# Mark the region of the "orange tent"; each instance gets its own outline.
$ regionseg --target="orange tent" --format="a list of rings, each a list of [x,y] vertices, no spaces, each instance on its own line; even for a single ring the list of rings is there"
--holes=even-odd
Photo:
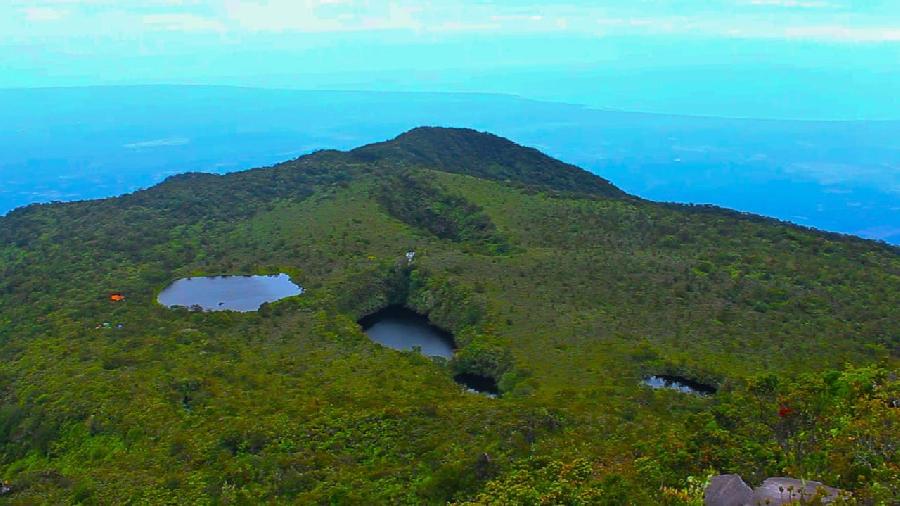
[[[118,302],[123,301],[125,300],[125,296],[123,294],[119,293],[114,293],[109,295],[111,296],[109,297],[112,302]]]

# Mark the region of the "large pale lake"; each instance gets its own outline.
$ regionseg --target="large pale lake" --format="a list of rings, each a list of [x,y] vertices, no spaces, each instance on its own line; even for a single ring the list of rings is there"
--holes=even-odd
[[[289,276],[285,274],[266,276],[226,276],[185,278],[174,282],[159,295],[158,303],[170,307],[200,308],[206,311],[231,311],[246,312],[257,311],[264,303],[273,302],[284,298],[301,294],[303,289],[292,282]]]

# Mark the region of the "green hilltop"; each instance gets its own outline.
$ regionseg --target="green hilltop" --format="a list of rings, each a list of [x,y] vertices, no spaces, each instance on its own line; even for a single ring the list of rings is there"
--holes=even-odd
[[[712,207],[656,203],[630,196],[600,177],[490,134],[460,129],[418,128],[389,141],[345,152],[321,151],[279,165],[226,175],[183,174],[140,192],[106,200],[28,206],[0,218],[0,478],[10,489],[0,502],[114,504],[700,504],[701,482],[712,473],[739,473],[752,484],[777,474],[813,479],[852,491],[862,504],[894,504],[900,497],[900,471],[895,434],[900,433],[900,255],[895,247]],[[282,273],[304,287],[306,293],[264,306],[256,313],[206,312],[164,308],[155,301],[161,290],[183,276]],[[455,335],[458,351],[450,362],[384,348],[367,339],[356,321],[389,305],[406,305]],[[640,380],[655,373],[685,377],[716,387],[716,395],[700,396],[643,386]],[[496,399],[467,392],[452,380],[460,372],[492,377],[503,394]],[[110,302],[109,293],[123,293],[126,301]]]

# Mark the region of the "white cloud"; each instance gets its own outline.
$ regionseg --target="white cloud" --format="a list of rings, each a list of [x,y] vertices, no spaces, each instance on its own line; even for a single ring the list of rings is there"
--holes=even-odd
[[[190,143],[190,139],[182,137],[172,137],[168,138],[155,139],[125,144],[122,147],[129,149],[144,149],[160,147],[175,146],[182,146]]]
[[[50,7],[29,7],[21,9],[24,15],[26,20],[32,22],[52,22],[60,20],[67,16],[67,11],[66,10]]]
[[[883,8],[879,11],[851,9],[845,0],[715,0],[701,8],[675,10],[659,2],[659,8],[651,6],[637,7],[635,2],[604,2],[602,6],[549,1],[541,3],[530,0],[502,3],[473,0],[434,0],[426,2],[411,0],[14,0],[7,0],[32,26],[15,22],[18,16],[0,18],[0,27],[12,40],[25,41],[35,38],[78,36],[135,35],[152,32],[217,33],[235,35],[265,33],[330,33],[392,30],[417,33],[478,32],[497,34],[556,33],[574,35],[669,35],[729,38],[792,39],[849,43],[900,42],[900,9]],[[38,22],[52,22],[63,18],[67,21],[63,30],[48,24],[44,31],[35,28]],[[735,10],[736,5],[748,7]]]
[[[900,27],[855,27],[831,25],[832,26],[794,26],[782,30],[781,34],[784,38],[799,39],[806,39],[843,42],[900,42]]]
[[[836,5],[832,2],[816,0],[748,0],[740,3],[747,5],[751,5],[763,7],[778,7],[793,8],[816,9],[836,7]]]
[[[784,173],[810,179],[824,186],[828,186],[831,193],[842,193],[842,186],[849,184],[860,184],[864,183],[868,186],[877,186],[880,190],[893,193],[900,189],[900,173],[886,171],[880,166],[873,166],[826,162],[797,162],[783,168]]]
[[[202,32],[215,31],[220,32],[225,30],[225,26],[219,21],[213,18],[206,17],[189,14],[173,13],[164,13],[160,14],[155,14],[145,15],[141,17],[141,22],[145,25],[158,30],[185,32]]]
[[[229,26],[255,32],[331,32],[376,30],[411,30],[418,31],[424,28],[423,23],[418,19],[418,15],[423,9],[412,4],[404,4],[397,2],[367,2],[363,4],[346,0],[271,0],[266,2],[226,0],[223,11],[225,20]]]
[[[514,14],[510,15],[493,15],[489,18],[494,21],[510,21],[514,22],[531,21],[540,21],[544,18],[542,15],[534,14]]]
[[[867,238],[879,240],[887,240],[891,238],[900,236],[900,227],[896,227],[889,225],[880,225],[877,226],[857,231],[853,234]]]
[[[900,28],[888,26],[859,26],[790,24],[795,22],[777,24],[751,20],[741,22],[740,20],[709,20],[686,16],[666,17],[602,18],[596,21],[601,27],[614,33],[674,34],[756,39],[791,39],[827,42],[861,43],[900,42]]]

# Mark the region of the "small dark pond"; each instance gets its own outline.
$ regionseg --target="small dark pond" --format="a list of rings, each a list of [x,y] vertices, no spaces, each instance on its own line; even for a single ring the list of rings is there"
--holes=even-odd
[[[685,393],[691,393],[701,395],[713,395],[717,390],[712,386],[701,383],[682,377],[667,375],[655,375],[644,379],[642,383],[653,388],[662,388],[673,389]]]
[[[408,351],[418,348],[423,355],[442,357],[449,359],[453,357],[455,345],[451,334],[431,324],[426,317],[406,308],[399,306],[391,306],[378,312],[363,318],[359,322],[366,334],[374,341],[384,346],[398,350]]]
[[[417,349],[426,356],[452,359],[455,351],[455,345],[452,334],[431,324],[426,317],[402,306],[390,306],[378,312],[360,319],[359,323],[371,340],[389,348],[405,351]],[[491,378],[470,374],[454,375],[454,380],[465,387],[468,391],[494,397],[500,396],[496,382]]]
[[[496,382],[491,378],[473,374],[459,374],[453,377],[456,382],[464,386],[470,391],[474,393],[479,393],[487,395],[491,397],[498,397],[500,393]]]
[[[257,311],[263,304],[303,293],[303,289],[292,282],[287,274],[268,276],[225,276],[188,278],[177,280],[163,291],[157,299],[160,304],[170,307],[199,307],[206,311],[231,311],[246,312]]]

